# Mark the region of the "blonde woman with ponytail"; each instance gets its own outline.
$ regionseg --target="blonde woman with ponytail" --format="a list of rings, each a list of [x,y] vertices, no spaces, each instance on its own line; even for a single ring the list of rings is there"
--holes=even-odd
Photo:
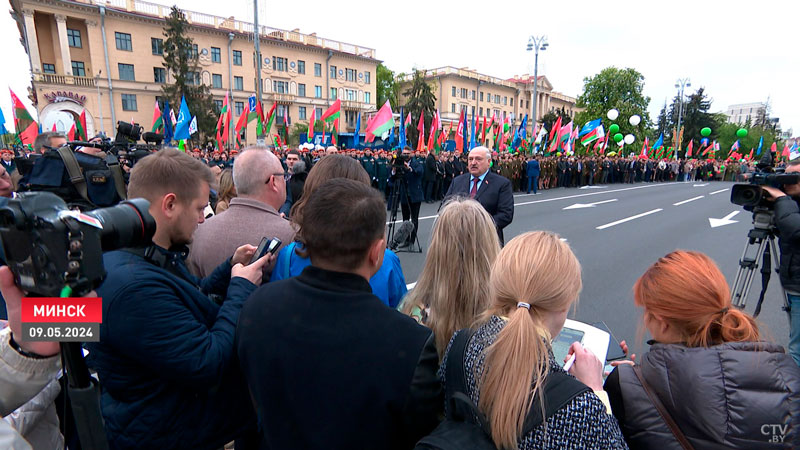
[[[648,351],[635,364],[620,365],[610,374],[605,384],[613,411],[631,449],[748,449],[800,448],[800,369],[781,346],[761,341],[760,331],[752,316],[732,306],[728,284],[714,261],[704,254],[690,251],[675,251],[658,260],[636,282],[633,293],[636,306],[643,308],[643,323],[653,338]],[[665,421],[670,419],[675,422],[671,428]]]
[[[576,343],[570,348],[576,357],[570,373],[589,388],[573,397],[538,426],[523,434],[525,420],[532,408],[541,407],[547,377],[552,374],[564,374],[562,361],[555,361],[550,343],[563,327],[568,312],[577,299],[582,286],[580,264],[568,245],[554,234],[546,232],[529,232],[514,238],[503,248],[492,266],[490,281],[491,305],[478,321],[478,328],[467,344],[463,364],[467,393],[487,420],[492,440],[499,449],[627,449],[615,419],[608,412],[606,405],[594,391],[602,394],[602,364],[596,357]],[[440,367],[446,368],[452,340]],[[446,388],[445,369],[439,369]]]

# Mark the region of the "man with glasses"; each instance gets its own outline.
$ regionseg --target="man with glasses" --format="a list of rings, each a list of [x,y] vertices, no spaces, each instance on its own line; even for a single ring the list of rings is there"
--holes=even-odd
[[[34,141],[33,145],[35,153],[43,154],[48,150],[56,150],[67,143],[67,138],[63,133],[57,132],[45,132],[38,135]]]
[[[228,210],[207,220],[198,227],[194,234],[188,265],[191,272],[200,277],[204,277],[211,273],[225,258],[241,245],[248,244],[257,246],[263,237],[271,238],[278,237],[284,246],[293,241],[295,232],[288,221],[281,217],[278,211],[286,199],[286,181],[280,160],[271,152],[262,146],[253,146],[248,148],[235,159],[233,170],[233,177],[237,195],[231,201]],[[273,266],[269,266],[266,273],[271,272]]]

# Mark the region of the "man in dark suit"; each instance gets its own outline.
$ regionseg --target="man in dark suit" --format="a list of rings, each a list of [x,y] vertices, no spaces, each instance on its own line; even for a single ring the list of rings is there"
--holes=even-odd
[[[531,156],[529,161],[527,163],[527,194],[531,194],[531,189],[533,186],[533,193],[536,194],[538,185],[538,179],[540,175],[540,165],[536,157]]]
[[[428,203],[432,203],[435,194],[434,190],[437,173],[437,160],[433,152],[428,152],[427,156],[425,159],[423,179],[424,199]]]
[[[235,344],[242,368],[261,422],[264,447],[272,449],[410,449],[415,442],[435,428],[444,404],[440,381],[437,376],[438,356],[433,333],[410,318],[384,305],[373,293],[368,281],[381,267],[385,250],[385,214],[382,195],[368,186],[346,178],[328,180],[308,198],[300,224],[311,263],[299,276],[271,283],[268,288],[255,291],[245,303],[238,323]]]
[[[493,218],[501,244],[504,244],[503,229],[512,222],[514,213],[514,203],[511,182],[506,178],[490,171],[491,152],[485,147],[477,147],[469,152],[468,163],[468,173],[462,175],[455,178],[448,191],[446,197],[457,195],[467,196],[479,202]]]

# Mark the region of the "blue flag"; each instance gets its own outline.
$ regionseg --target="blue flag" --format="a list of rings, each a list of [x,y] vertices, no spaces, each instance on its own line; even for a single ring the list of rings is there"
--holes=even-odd
[[[183,96],[182,96],[180,109],[175,130],[175,134],[174,138],[177,140],[188,139],[190,138],[189,126],[192,117],[187,105]]]
[[[601,119],[599,118],[589,122],[582,127],[579,133],[579,137],[581,137],[586,134],[592,131],[601,125]]]
[[[477,146],[475,138],[476,132],[476,126],[474,110],[473,108],[472,115],[472,126],[470,136],[470,143],[469,148],[470,150],[476,147]]]
[[[167,143],[171,142],[173,139],[173,125],[171,119],[169,102],[165,100],[164,103],[164,107],[162,111],[162,120],[164,127],[164,142]]]
[[[360,134],[359,136],[361,125],[361,115],[359,111],[357,118],[357,119],[354,136],[353,144],[353,148],[358,148],[359,144],[359,140]]]
[[[401,107],[400,114],[400,124],[398,132],[399,134],[399,147],[401,148],[405,148],[406,144],[406,138],[404,120],[404,109],[405,108]]]
[[[1,108],[0,110],[0,135],[4,135],[8,133],[6,128],[5,127],[5,120]]]
[[[393,145],[395,141],[394,126],[392,126],[389,131],[389,135],[387,139],[387,143],[389,144],[389,148],[393,148]]]
[[[763,136],[761,136],[756,153],[756,155],[760,155],[762,151],[763,140]]]
[[[514,138],[512,142],[512,148],[515,149],[519,147],[521,143],[526,137],[526,131],[527,115],[526,113],[520,125],[516,131],[515,129],[515,134]]]
[[[654,144],[653,143],[652,149],[655,149],[653,150],[660,148],[663,144],[663,133],[661,133],[661,134]]]

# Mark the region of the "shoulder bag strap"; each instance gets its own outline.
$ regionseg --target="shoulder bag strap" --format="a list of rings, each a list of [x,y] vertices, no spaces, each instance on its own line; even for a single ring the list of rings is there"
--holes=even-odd
[[[545,406],[545,417],[543,418],[541,414],[540,398],[536,394],[526,417],[523,428],[523,436],[532,431],[579,395],[583,393],[592,390],[590,388],[573,377],[565,373],[559,372],[549,372],[542,387]]]
[[[76,158],[71,149],[67,146],[63,146],[57,149],[57,152],[60,156],[64,164],[71,182],[83,199],[89,201],[87,184]]]
[[[641,366],[635,365],[633,368],[634,373],[642,386],[645,392],[676,439],[684,450],[693,450],[694,448],[682,432],[679,427],[668,412],[663,404],[655,393],[651,389],[648,383],[646,382],[641,370]]]
[[[477,424],[487,435],[491,436],[491,429],[485,416],[474,403],[468,393],[466,374],[464,366],[467,345],[477,330],[463,329],[458,332],[451,346],[445,370],[445,379],[446,383],[445,400],[448,404],[449,414],[448,419],[460,422],[474,423],[477,417]]]
[[[127,196],[126,187],[123,173],[118,160],[116,156],[110,153],[106,155],[106,162],[111,172],[116,191],[121,200],[126,200]]]

